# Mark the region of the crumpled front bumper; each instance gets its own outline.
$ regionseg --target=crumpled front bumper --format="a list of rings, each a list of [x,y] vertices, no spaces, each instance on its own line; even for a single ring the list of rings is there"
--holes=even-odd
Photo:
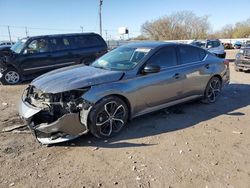
[[[19,105],[19,113],[22,118],[26,121],[28,127],[29,127],[33,134],[39,142],[46,145],[58,143],[71,140],[76,138],[88,132],[87,123],[87,117],[91,107],[87,110],[83,110],[77,113],[71,113],[65,114],[54,122],[46,123],[48,122],[42,122],[47,118],[43,117],[44,110],[34,107],[29,104],[22,99],[21,98]],[[37,119],[41,120],[41,123],[37,123],[39,122]]]

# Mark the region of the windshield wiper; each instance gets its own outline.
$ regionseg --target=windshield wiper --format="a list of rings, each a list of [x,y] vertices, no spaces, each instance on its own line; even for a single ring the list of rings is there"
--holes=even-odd
[[[93,67],[106,70],[112,70],[110,68],[99,66],[93,66]]]

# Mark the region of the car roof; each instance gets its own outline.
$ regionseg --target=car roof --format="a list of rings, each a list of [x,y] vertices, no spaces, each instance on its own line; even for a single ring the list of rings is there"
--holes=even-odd
[[[124,45],[122,47],[140,48],[150,48],[152,49],[164,46],[171,46],[179,44],[177,43],[168,42],[152,41],[148,41],[146,42],[135,42]]]
[[[80,36],[87,35],[85,36],[94,35],[99,35],[97,34],[92,32],[90,33],[76,33],[62,34],[58,34],[44,35],[34,36],[25,38],[27,39],[31,38],[34,39],[42,37],[54,37],[69,36]]]

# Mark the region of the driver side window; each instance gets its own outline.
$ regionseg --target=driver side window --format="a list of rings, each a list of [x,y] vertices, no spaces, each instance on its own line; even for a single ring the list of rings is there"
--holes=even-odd
[[[177,60],[176,51],[174,46],[170,46],[172,47],[165,47],[161,49],[152,56],[149,60],[147,64],[148,65],[157,65],[161,67],[159,68],[166,68],[174,66],[178,65],[177,64]]]
[[[47,40],[43,39],[36,39],[32,41],[31,41],[27,47],[24,51],[24,54],[31,54],[40,53],[44,53],[49,51],[48,44]]]

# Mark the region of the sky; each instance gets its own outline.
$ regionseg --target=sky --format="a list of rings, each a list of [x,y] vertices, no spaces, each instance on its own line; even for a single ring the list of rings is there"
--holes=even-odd
[[[103,28],[103,37],[109,39],[118,37],[118,27],[127,27],[130,32],[130,37],[134,37],[140,34],[141,25],[147,21],[152,21],[162,16],[170,14],[174,12],[186,10],[192,11],[199,16],[209,16],[209,21],[214,32],[215,31],[220,29],[227,24],[233,24],[239,21],[243,21],[250,18],[250,14],[249,10],[250,6],[250,0],[164,0],[103,0],[102,14]],[[10,25],[10,31],[12,39],[16,40],[18,38],[25,37],[25,25],[27,28],[28,34],[29,36],[45,34],[67,33],[74,32],[81,32],[81,26],[84,32],[99,32],[98,10],[99,0],[0,0],[0,40],[8,39],[8,30],[6,25]]]

